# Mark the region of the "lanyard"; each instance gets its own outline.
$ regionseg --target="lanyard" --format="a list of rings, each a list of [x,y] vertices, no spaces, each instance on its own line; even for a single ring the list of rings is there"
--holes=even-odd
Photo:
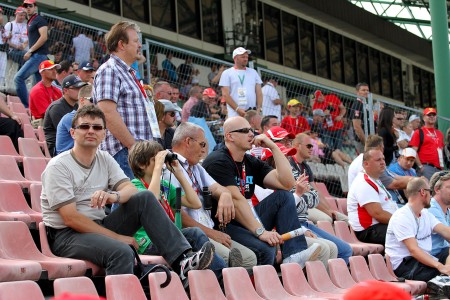
[[[420,219],[416,217],[416,215],[413,210],[411,206],[407,204],[406,204],[411,212],[414,218],[417,225],[417,229],[415,237],[416,237],[417,240],[417,238],[419,230]]]
[[[239,180],[239,185],[241,192],[241,193],[245,198],[245,194],[246,190],[245,191],[246,184],[246,180],[245,161],[245,155],[242,163],[242,169],[240,173],[239,170],[239,169],[236,162],[235,162],[229,149],[227,149],[235,165],[237,173]],[[240,177],[242,178],[239,178]]]
[[[173,223],[175,220],[175,216],[174,218],[173,212],[162,190],[163,190],[161,187],[160,192],[160,197],[159,202],[165,211],[166,213],[172,221]],[[149,185],[143,179],[139,179],[144,185],[148,190]]]
[[[433,128],[433,132],[434,130],[433,134],[430,129],[424,127],[424,129],[426,129],[429,136],[431,136],[431,137],[435,143],[438,147],[440,146],[439,143],[439,139],[436,132],[436,129]]]
[[[303,174],[304,172],[304,168],[303,164],[299,164],[296,158],[294,157],[296,156],[291,156],[295,163],[295,167],[297,170],[298,172],[299,170],[299,175]]]
[[[130,72],[132,75],[139,88],[145,99],[147,99],[147,95],[142,85],[139,81],[135,75],[135,73],[133,69],[131,69]]]
[[[33,20],[37,17],[37,13],[35,13],[27,22],[27,30],[26,32],[28,36],[28,28]]]

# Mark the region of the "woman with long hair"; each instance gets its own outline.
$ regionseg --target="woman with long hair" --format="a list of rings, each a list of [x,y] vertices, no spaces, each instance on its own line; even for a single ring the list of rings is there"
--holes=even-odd
[[[393,126],[393,120],[395,116],[395,113],[393,109],[389,107],[385,107],[381,112],[379,116],[378,125],[378,135],[383,138],[384,146],[384,153],[383,151],[385,161],[387,166],[393,162],[395,158],[395,153],[398,149],[396,141],[397,139],[396,132]]]

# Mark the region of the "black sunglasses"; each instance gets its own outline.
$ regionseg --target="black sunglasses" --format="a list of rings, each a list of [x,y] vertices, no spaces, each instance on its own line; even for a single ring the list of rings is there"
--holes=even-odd
[[[23,7],[26,8],[30,8],[34,7],[34,4],[24,4]]]
[[[228,133],[234,133],[234,132],[247,134],[251,131],[253,134],[254,132],[255,131],[251,128],[240,128],[242,129],[233,130]]]
[[[307,144],[305,145],[308,149],[312,149],[314,146],[311,144]]]
[[[91,128],[95,131],[100,131],[104,129],[103,125],[93,124],[80,124],[82,125],[75,126],[74,129],[89,130]]]
[[[82,97],[87,100],[91,103],[93,103],[93,97]]]
[[[175,112],[171,111],[173,112],[166,112],[169,116],[174,117],[175,117]]]

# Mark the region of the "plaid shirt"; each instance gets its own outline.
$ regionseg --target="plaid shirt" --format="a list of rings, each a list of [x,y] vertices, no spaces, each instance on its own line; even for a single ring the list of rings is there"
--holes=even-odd
[[[134,70],[118,57],[111,53],[109,60],[100,66],[94,79],[94,89],[93,98],[95,104],[104,100],[111,100],[117,103],[117,109],[129,131],[133,136],[135,140],[152,140],[152,134],[148,117],[146,112],[145,101],[149,101],[142,93],[132,74]],[[107,130],[105,139],[101,144],[101,149],[108,151],[112,156],[125,147],[119,140],[115,138],[109,130]]]

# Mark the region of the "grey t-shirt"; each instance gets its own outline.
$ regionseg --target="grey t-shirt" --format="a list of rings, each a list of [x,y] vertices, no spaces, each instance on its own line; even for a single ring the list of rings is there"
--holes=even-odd
[[[43,215],[43,220],[46,226],[58,229],[67,227],[64,223],[58,211],[58,209],[68,204],[75,202],[78,212],[93,220],[101,220],[105,217],[105,213],[103,209],[91,208],[90,203],[90,199],[93,193],[98,190],[115,190],[123,181],[130,181],[110,154],[104,151],[98,150],[91,166],[87,167],[83,165],[75,159],[69,150],[52,159],[48,164],[42,175],[42,183],[41,204]]]

